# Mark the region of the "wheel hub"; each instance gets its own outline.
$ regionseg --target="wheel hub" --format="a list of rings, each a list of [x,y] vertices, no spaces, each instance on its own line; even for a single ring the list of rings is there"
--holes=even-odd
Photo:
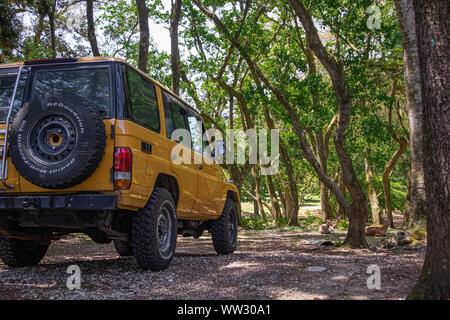
[[[31,132],[29,138],[30,149],[34,158],[40,162],[49,163],[57,163],[63,161],[70,155],[74,148],[77,141],[75,128],[70,119],[69,119],[64,116],[48,116],[38,120]]]

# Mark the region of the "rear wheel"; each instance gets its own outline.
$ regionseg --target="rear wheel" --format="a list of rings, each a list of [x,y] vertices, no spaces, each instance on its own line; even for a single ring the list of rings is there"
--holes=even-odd
[[[153,192],[146,206],[133,215],[132,230],[132,249],[138,265],[145,270],[159,271],[167,268],[172,260],[175,252],[177,237],[177,222],[175,204],[171,195],[166,189],[162,188],[156,187]]]
[[[235,206],[233,200],[227,198],[222,214],[217,220],[211,221],[212,228],[212,237],[213,243],[215,250],[218,254],[229,254],[235,251],[237,246],[237,222],[236,211]]]
[[[34,266],[38,264],[43,258],[48,250],[49,244],[44,245],[40,244],[38,245],[33,241],[10,238],[0,233],[0,257],[3,262],[7,265],[13,267],[17,267]]]

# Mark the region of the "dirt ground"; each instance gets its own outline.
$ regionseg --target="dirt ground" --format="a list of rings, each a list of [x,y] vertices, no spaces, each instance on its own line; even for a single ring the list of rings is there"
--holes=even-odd
[[[140,271],[132,257],[124,258],[119,257],[112,244],[102,245],[92,242],[88,237],[79,235],[70,236],[52,243],[46,256],[38,266],[13,269],[6,266],[0,262],[0,299],[191,299],[404,299],[418,277],[426,248],[423,244],[383,248],[387,238],[368,238],[372,249],[356,250],[321,247],[313,242],[320,240],[331,240],[339,244],[345,237],[345,232],[338,232],[331,235],[323,235],[298,229],[287,230],[254,231],[240,230],[238,249],[233,255],[221,256],[214,253],[209,233],[197,239],[179,237],[175,256],[169,268],[161,272]],[[65,286],[68,278],[67,268],[75,263],[81,270],[81,289],[72,291]],[[367,273],[367,266],[376,264],[381,270],[381,289],[367,289],[367,279],[372,275]]]

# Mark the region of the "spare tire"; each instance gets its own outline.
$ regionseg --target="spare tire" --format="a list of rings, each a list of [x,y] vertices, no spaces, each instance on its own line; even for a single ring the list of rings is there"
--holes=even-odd
[[[68,188],[76,185],[87,179],[96,169],[103,158],[106,142],[106,136],[104,124],[101,117],[94,106],[81,97],[74,94],[59,92],[41,94],[23,106],[18,112],[13,120],[10,139],[10,156],[15,167],[24,178],[34,184],[45,188],[54,189]]]

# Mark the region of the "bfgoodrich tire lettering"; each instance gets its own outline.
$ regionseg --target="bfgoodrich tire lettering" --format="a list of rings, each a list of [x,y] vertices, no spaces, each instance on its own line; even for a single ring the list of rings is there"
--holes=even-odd
[[[177,237],[177,222],[175,204],[171,195],[166,189],[157,187],[153,191],[145,207],[141,209],[133,215],[132,228],[132,249],[138,265],[145,270],[159,271],[167,268],[172,260],[175,252]]]
[[[95,170],[103,158],[106,141],[105,127],[101,118],[94,106],[79,96],[70,93],[54,92],[40,95],[22,107],[13,120],[10,143],[10,151],[13,164],[22,176],[33,184],[50,189],[60,189],[75,186],[88,178]]]
[[[211,227],[213,244],[216,252],[219,254],[229,254],[235,251],[237,246],[237,224],[236,211],[234,203],[229,197],[226,201],[223,211],[221,215],[218,220],[211,221],[212,229]]]

